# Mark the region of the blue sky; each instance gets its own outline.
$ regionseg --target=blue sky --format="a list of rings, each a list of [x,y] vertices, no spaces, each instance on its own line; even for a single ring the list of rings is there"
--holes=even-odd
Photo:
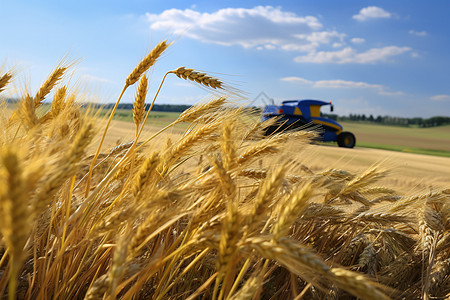
[[[334,101],[336,114],[360,113],[377,115],[414,116],[428,117],[436,115],[450,116],[450,25],[447,24],[450,1],[195,1],[0,1],[0,25],[2,29],[2,41],[0,45],[0,66],[3,70],[14,67],[20,76],[17,85],[26,84],[32,94],[66,54],[70,60],[77,60],[72,81],[89,89],[90,95],[100,102],[115,102],[128,74],[156,43],[166,38],[176,41],[158,62],[151,74],[151,94],[155,91],[160,79],[165,72],[181,66],[198,69],[219,77],[245,92],[249,103],[262,91],[277,101],[308,98]],[[206,91],[172,76],[163,87],[157,103],[192,104],[206,97]],[[131,88],[122,101],[129,102],[133,100],[134,88]]]

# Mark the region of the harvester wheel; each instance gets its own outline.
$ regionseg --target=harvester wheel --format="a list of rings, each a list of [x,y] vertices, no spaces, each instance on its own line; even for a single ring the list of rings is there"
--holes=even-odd
[[[353,148],[355,146],[356,140],[354,135],[350,132],[343,132],[338,135],[337,140],[339,147]]]

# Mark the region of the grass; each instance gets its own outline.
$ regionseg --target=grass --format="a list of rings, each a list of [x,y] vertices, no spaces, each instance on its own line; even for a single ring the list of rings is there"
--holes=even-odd
[[[262,138],[265,124],[251,121],[242,108],[231,109],[225,96],[192,107],[156,133],[145,138],[141,135],[147,116],[135,109],[133,140],[104,151],[102,147],[112,119],[121,113],[116,107],[109,112],[107,124],[96,128],[97,121],[77,103],[79,94],[65,92],[64,78],[52,74],[36,94],[28,93],[22,97],[15,110],[0,109],[0,297],[11,299],[197,299],[278,299],[303,298],[389,299],[446,298],[450,292],[450,242],[450,188],[441,188],[400,195],[388,186],[379,186],[380,180],[388,175],[382,167],[373,166],[362,172],[354,173],[333,168],[315,171],[287,156],[287,144],[294,141],[301,149],[315,134],[305,131]],[[167,47],[165,40],[149,53],[125,79],[124,90],[139,81]],[[207,88],[228,92],[220,80],[195,71],[184,69],[180,79],[195,81]],[[187,124],[183,135],[169,135],[168,129],[183,123]],[[41,107],[52,89],[57,89],[50,108]],[[149,101],[140,93],[134,101],[152,103],[157,99],[157,92]]]
[[[180,113],[176,112],[162,112],[154,111],[149,117],[147,124],[148,125],[159,127],[164,127],[170,124],[174,121],[179,117]],[[132,110],[126,109],[117,109],[113,119],[123,121],[129,122],[133,122],[133,114]],[[102,117],[109,116],[109,111],[104,110],[100,110],[100,111],[92,114],[98,114],[98,117]]]
[[[450,151],[446,151],[431,149],[427,149],[411,147],[404,146],[398,145],[388,145],[375,143],[365,142],[358,142],[357,147],[361,147],[386,150],[402,152],[418,154],[429,155],[445,157],[450,157]]]
[[[377,125],[369,124],[346,123],[342,123],[345,131],[349,131],[355,134],[357,141],[357,146],[367,147],[390,150],[399,151],[405,150],[413,153],[446,156],[450,155],[450,126],[444,126],[429,128],[406,128],[394,126]]]

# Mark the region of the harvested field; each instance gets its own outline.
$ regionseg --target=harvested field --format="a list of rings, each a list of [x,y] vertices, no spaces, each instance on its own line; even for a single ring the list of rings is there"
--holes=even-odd
[[[287,145],[287,151],[292,158],[318,172],[331,168],[347,170],[355,173],[362,172],[374,165],[379,165],[390,172],[390,176],[382,180],[382,183],[405,193],[437,187],[442,187],[450,183],[450,157],[444,157],[375,149],[360,147],[349,149],[328,145],[302,144],[299,148],[293,143]],[[119,141],[125,142],[133,140],[134,130],[134,126],[132,123],[123,121],[113,121],[111,130],[107,140],[108,146],[113,146]],[[145,127],[145,134],[150,135],[158,131],[161,127],[150,126]],[[183,129],[173,129],[169,131],[173,136],[182,135]],[[442,131],[444,138],[446,133],[445,128],[433,128],[430,131],[434,133]],[[275,156],[263,162],[268,165],[276,163],[277,157]],[[439,133],[436,139],[442,144],[442,137]],[[411,135],[410,129],[400,128]],[[389,131],[385,129],[384,135],[387,135]],[[445,150],[447,145],[442,145]],[[393,142],[397,142],[394,138]]]

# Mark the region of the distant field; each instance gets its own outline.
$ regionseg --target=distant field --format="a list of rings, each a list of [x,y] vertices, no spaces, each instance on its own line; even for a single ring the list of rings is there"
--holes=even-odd
[[[355,134],[357,142],[357,146],[364,147],[388,150],[422,154],[445,156],[450,157],[450,126],[444,126],[428,128],[409,128],[392,126],[365,124],[341,122],[345,131],[349,131]]]
[[[181,114],[177,112],[164,112],[152,111],[149,116],[147,123],[148,125],[157,126],[164,126],[169,124],[175,120]],[[133,122],[133,117],[132,110],[122,109],[117,109],[113,119],[117,120],[131,122]],[[103,110],[99,112],[99,116],[104,117],[109,116],[110,110]]]
[[[412,153],[450,157],[450,126],[444,126],[428,128],[407,128],[403,127],[345,122],[341,122],[345,131],[349,131],[355,134],[357,142],[357,147],[362,147]],[[180,113],[174,112],[162,112],[152,111],[146,124],[153,127],[163,127],[171,123],[178,117]],[[118,109],[113,119],[121,121],[132,122],[132,110]],[[106,110],[100,113],[100,117],[110,113]],[[177,127],[181,129],[187,126],[180,123]]]

